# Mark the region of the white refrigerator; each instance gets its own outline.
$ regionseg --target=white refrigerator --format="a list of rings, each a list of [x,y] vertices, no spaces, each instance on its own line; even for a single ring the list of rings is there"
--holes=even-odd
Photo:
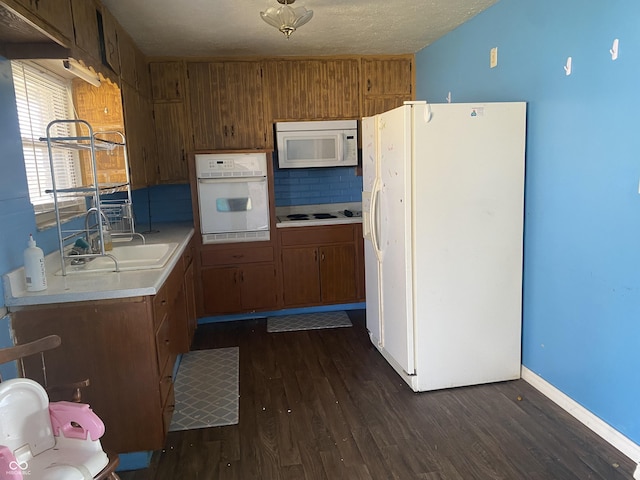
[[[526,103],[430,104],[423,102],[409,102],[403,106],[362,120],[363,170],[363,232],[365,240],[366,320],[371,341],[395,370],[414,391],[425,391],[520,378],[524,187]]]

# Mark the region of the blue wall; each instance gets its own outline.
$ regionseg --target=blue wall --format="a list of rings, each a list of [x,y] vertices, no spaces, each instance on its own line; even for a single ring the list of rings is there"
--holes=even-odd
[[[508,101],[528,101],[523,329],[523,364],[640,445],[640,416],[638,410],[640,359],[637,346],[640,335],[640,220],[640,123],[638,119],[640,63],[640,3],[635,0],[588,2],[577,0],[503,0],[416,55],[417,98],[442,104],[450,91],[453,102]],[[613,62],[609,51],[615,38],[620,39],[620,57]],[[498,47],[498,67],[489,69],[490,48]],[[573,60],[573,73],[567,77],[563,68],[569,55]]]

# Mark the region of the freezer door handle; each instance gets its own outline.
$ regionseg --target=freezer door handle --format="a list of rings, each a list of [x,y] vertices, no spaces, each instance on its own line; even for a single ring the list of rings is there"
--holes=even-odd
[[[378,262],[382,263],[382,251],[379,242],[380,236],[378,218],[380,184],[378,178],[374,182],[370,206],[369,218],[370,224],[370,230],[373,248]]]

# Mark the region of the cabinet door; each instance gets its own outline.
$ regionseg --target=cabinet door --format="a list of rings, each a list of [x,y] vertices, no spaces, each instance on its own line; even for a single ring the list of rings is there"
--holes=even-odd
[[[134,43],[126,31],[120,27],[117,27],[118,47],[120,65],[121,79],[129,85],[137,89],[137,75],[136,48]]]
[[[352,59],[340,60],[276,60],[265,63],[267,90],[267,96],[271,110],[271,119],[284,120],[347,118],[355,118],[359,116],[359,73],[358,60]]]
[[[183,103],[170,102],[172,103],[154,103],[154,116],[155,134],[157,145],[158,183],[188,183],[187,150],[187,121],[185,107]]]
[[[266,265],[243,265],[240,272],[241,292],[241,302],[243,311],[258,310],[262,310],[275,307],[277,305],[276,282],[276,274],[274,264]]]
[[[137,79],[136,87],[141,96],[148,99],[151,99],[151,81],[148,62],[145,56],[137,47],[135,52],[136,70],[136,81]]]
[[[107,8],[102,8],[102,13],[103,47],[104,48],[103,57],[103,62],[113,70],[116,74],[120,74],[120,63],[117,31],[118,25],[116,20]]]
[[[357,284],[355,260],[355,248],[353,244],[345,245],[323,246],[319,248],[321,285],[322,301],[330,303],[345,301],[354,301],[357,297]]]
[[[188,63],[189,96],[194,147],[196,150],[216,148],[224,148],[224,127],[222,120],[222,110],[228,108],[221,95],[225,82],[224,63]]]
[[[362,62],[363,80],[363,94],[368,95],[412,95],[412,66],[413,60],[409,57],[401,57],[399,58],[363,58]]]
[[[262,104],[262,75],[260,62],[227,62],[225,66],[225,76],[226,82],[223,97],[229,105],[223,118],[226,129],[224,148],[255,148],[264,147],[266,138]]]
[[[193,133],[195,149],[233,149],[265,147],[266,142],[266,131],[262,106],[262,82],[260,62],[213,62],[209,63],[188,63],[189,91]]]
[[[401,106],[403,102],[413,99],[413,56],[401,56],[392,58],[362,58],[362,67],[363,116],[371,116]]]
[[[101,58],[100,54],[99,31],[98,24],[97,5],[94,0],[71,0],[72,11],[73,15],[73,25],[75,36],[75,43],[77,47],[89,57],[84,60],[89,65],[93,64]]]
[[[140,188],[146,186],[145,155],[143,139],[144,135],[143,127],[144,117],[142,110],[141,100],[135,88],[123,82],[121,92],[122,92],[126,139],[131,183],[134,188]]]
[[[159,177],[160,173],[158,161],[156,136],[153,115],[153,105],[150,98],[142,95],[138,92],[138,100],[141,111],[140,110],[141,122],[140,129],[145,176],[145,186],[156,185],[159,183]]]
[[[315,247],[301,247],[299,248],[288,248],[282,250],[283,290],[284,302],[286,306],[303,305],[313,305],[317,304],[321,301],[320,288],[320,278],[318,264],[318,249]]]
[[[182,101],[184,97],[184,64],[181,62],[151,62],[149,66],[152,88],[152,97],[154,101]]]
[[[238,268],[234,267],[220,267],[218,268],[204,268],[201,273],[203,305],[205,314],[218,314],[237,313],[241,311],[241,301],[239,279],[240,272]]]
[[[73,23],[71,9],[71,5],[69,0],[34,0],[30,1],[24,0],[19,1],[68,38],[73,40]]]

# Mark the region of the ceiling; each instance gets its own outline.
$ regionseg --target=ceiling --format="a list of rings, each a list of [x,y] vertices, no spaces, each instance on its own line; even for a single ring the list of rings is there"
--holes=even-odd
[[[276,0],[152,0],[142,1],[120,0],[102,0],[103,4],[108,8],[146,56],[299,56],[369,54],[392,54],[415,53],[498,1],[496,0],[297,0],[293,7],[304,6],[315,13],[311,21],[294,32],[288,40],[277,30],[260,19],[260,12],[278,4]]]

